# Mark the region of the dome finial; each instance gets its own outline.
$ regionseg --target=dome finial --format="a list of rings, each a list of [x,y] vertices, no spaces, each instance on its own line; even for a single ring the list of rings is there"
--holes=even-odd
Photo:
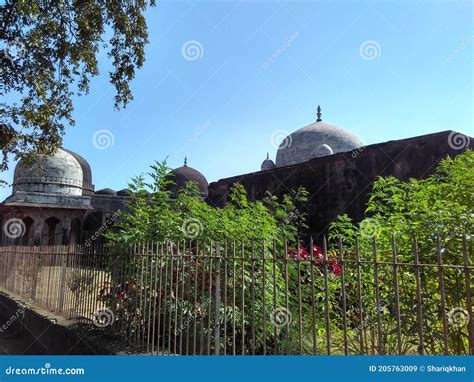
[[[269,153],[267,151],[267,155],[266,159],[269,160]]]
[[[317,118],[316,122],[320,122],[322,121],[321,116],[321,109],[320,105],[318,105],[317,110]]]
[[[185,157],[184,160],[184,166],[187,166],[187,157]]]

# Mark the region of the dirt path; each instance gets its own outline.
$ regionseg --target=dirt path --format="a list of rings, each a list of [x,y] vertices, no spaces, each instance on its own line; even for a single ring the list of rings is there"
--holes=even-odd
[[[5,338],[1,336],[0,337],[0,355],[22,355],[27,347],[23,342],[18,339],[14,338]]]

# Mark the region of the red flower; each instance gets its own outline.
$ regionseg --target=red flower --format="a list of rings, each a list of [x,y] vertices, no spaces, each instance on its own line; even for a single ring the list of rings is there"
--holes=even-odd
[[[329,269],[332,271],[333,275],[338,276],[341,274],[341,269],[340,264],[336,261],[332,261],[327,265],[329,265],[328,269]]]
[[[298,250],[294,249],[289,249],[288,252],[287,257],[296,260],[310,260],[311,256],[310,252],[303,246],[301,244],[298,246]],[[335,260],[335,256],[332,252],[327,255],[328,261],[328,271],[333,275],[338,277],[341,273],[341,266],[339,262]],[[324,268],[324,253],[323,248],[313,244],[313,264],[320,268]]]
[[[306,259],[310,258],[310,254],[308,252],[305,247],[304,247],[300,244],[297,251],[294,249],[289,249],[288,252],[287,257],[289,257],[293,259],[298,260]]]

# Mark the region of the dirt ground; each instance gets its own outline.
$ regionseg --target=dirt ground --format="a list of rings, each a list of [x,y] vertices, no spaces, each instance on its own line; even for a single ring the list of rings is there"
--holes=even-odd
[[[27,349],[28,345],[16,338],[8,338],[4,336],[0,336],[0,355],[19,355],[24,354]]]

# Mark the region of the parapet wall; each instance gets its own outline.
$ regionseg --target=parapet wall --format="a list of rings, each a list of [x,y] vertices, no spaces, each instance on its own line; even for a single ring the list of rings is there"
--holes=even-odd
[[[310,192],[310,198],[305,208],[308,215],[307,220],[309,227],[307,234],[312,236],[317,240],[326,233],[329,225],[339,214],[346,213],[356,221],[362,220],[371,189],[378,176],[394,176],[401,180],[407,180],[411,178],[422,179],[432,174],[440,160],[449,156],[453,157],[461,153],[467,148],[474,149],[474,139],[452,131],[443,132],[366,146],[354,151],[313,159],[304,163],[241,175],[220,180],[209,185],[209,203],[218,206],[224,206],[227,200],[227,194],[232,185],[238,182],[244,185],[253,201],[264,197],[267,190],[276,195],[282,195],[303,186]]]

